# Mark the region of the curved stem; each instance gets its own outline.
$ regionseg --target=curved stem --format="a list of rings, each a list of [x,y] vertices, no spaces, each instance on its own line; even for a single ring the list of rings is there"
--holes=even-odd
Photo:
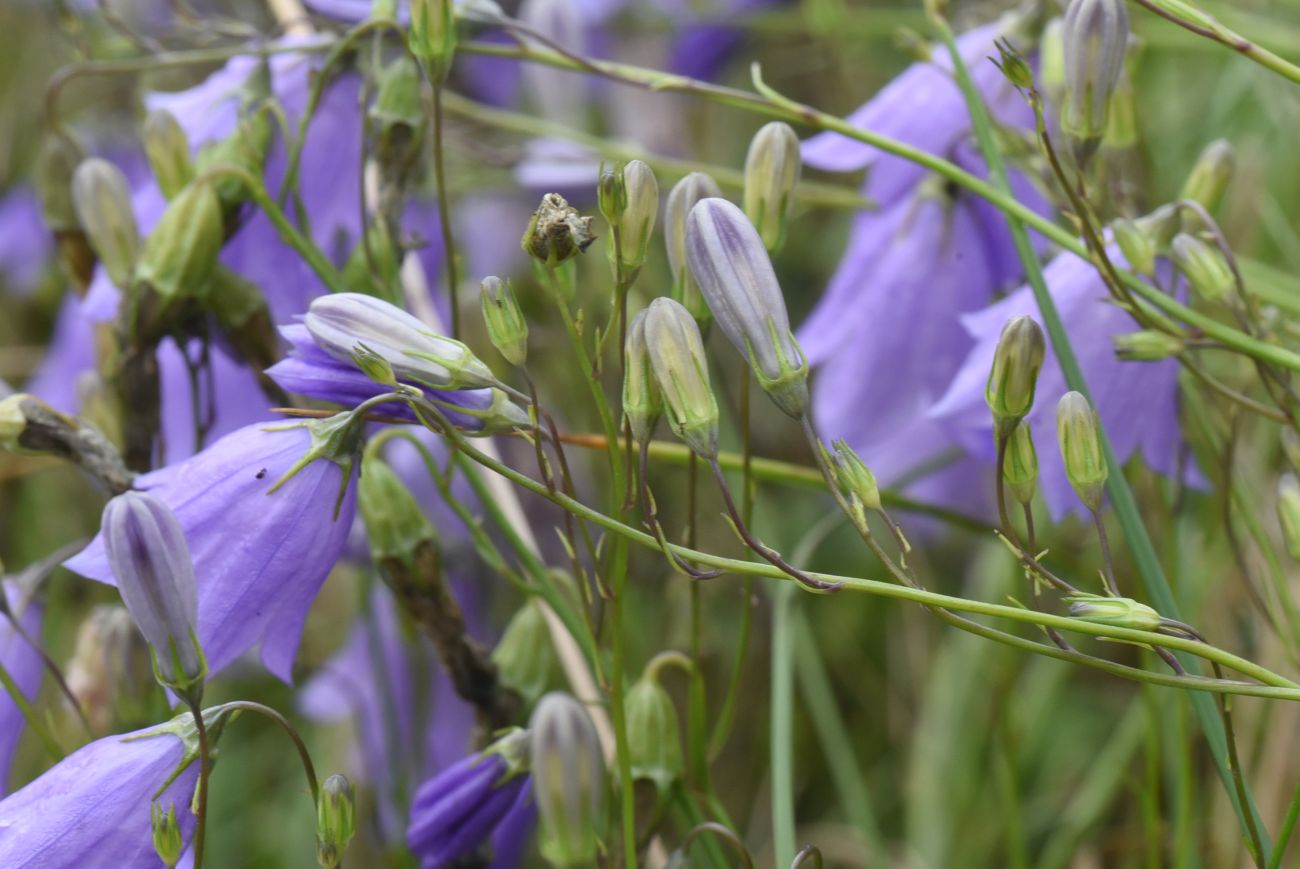
[[[315,769],[308,750],[301,736],[285,716],[271,707],[252,701],[241,701],[224,702],[214,709],[221,710],[241,710],[253,712],[268,718],[277,724],[289,737],[293,743],[300,758],[314,803],[319,801],[319,787]]]

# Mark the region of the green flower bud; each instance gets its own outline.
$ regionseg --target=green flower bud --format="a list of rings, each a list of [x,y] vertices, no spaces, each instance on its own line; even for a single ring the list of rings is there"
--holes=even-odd
[[[377,132],[377,155],[380,162],[387,166],[401,167],[404,172],[419,157],[424,136],[425,118],[421,92],[422,82],[417,65],[406,55],[400,55],[380,72],[376,97],[369,114]]]
[[[1063,33],[1063,20],[1059,17],[1053,17],[1044,27],[1039,45],[1038,60],[1040,88],[1052,104],[1060,104],[1059,98],[1065,87],[1065,63]]]
[[[357,291],[397,304],[402,302],[400,253],[385,220],[370,221],[366,229],[366,236],[356,244],[343,266],[341,276],[343,283]]]
[[[672,430],[696,453],[706,459],[716,458],[717,452],[719,411],[714,394],[710,387],[707,362],[698,325],[682,305],[662,297],[654,300],[648,308],[645,321],[645,337],[652,368],[667,410]]]
[[[1122,72],[1129,36],[1128,20],[1125,0],[1070,0],[1065,13],[1062,33],[1065,67],[1065,100],[1061,121],[1063,130],[1076,139],[1075,150],[1080,163],[1086,162],[1105,133],[1112,97]]]
[[[320,787],[317,816],[318,864],[326,869],[332,869],[341,865],[343,856],[356,831],[355,797],[352,785],[346,777],[337,773],[329,776]]]
[[[597,189],[599,210],[611,226],[618,225],[628,205],[628,195],[624,175],[624,166],[617,162],[611,170],[602,167]]]
[[[1008,320],[1001,332],[986,386],[985,399],[995,419],[1002,428],[1023,418],[1033,407],[1037,379],[1045,354],[1045,341],[1041,328],[1030,316],[1021,315]]]
[[[1126,218],[1121,218],[1113,222],[1111,228],[1113,237],[1130,268],[1138,274],[1150,276],[1154,274],[1155,262],[1157,253],[1155,240],[1134,221]]]
[[[1109,597],[1085,594],[1067,596],[1065,600],[1070,603],[1070,616],[1086,621],[1107,626],[1149,631],[1153,631],[1162,624],[1161,616],[1153,608],[1129,598]]]
[[[492,401],[486,409],[480,411],[461,408],[460,412],[482,420],[483,429],[469,433],[476,436],[483,436],[500,433],[506,433],[519,429],[532,427],[532,422],[527,412],[514,403],[508,394],[496,387],[492,387],[490,392]]]
[[[488,337],[492,344],[511,365],[518,367],[524,364],[527,357],[529,328],[509,281],[492,276],[483,279],[480,286],[482,311]]]
[[[186,186],[170,203],[146,241],[136,264],[134,276],[136,281],[151,287],[164,299],[203,296],[211,284],[224,240],[224,230],[220,200],[212,185],[196,182]]]
[[[1017,501],[1026,506],[1030,504],[1033,498],[1038,474],[1038,461],[1030,427],[1026,424],[1017,424],[1012,430],[1007,443],[1003,466],[1003,477]]]
[[[545,859],[557,866],[587,865],[595,859],[605,824],[605,770],[598,736],[586,709],[568,694],[554,692],[543,696],[530,720],[530,752],[533,775],[533,791],[540,819],[541,852]]]
[[[622,396],[623,411],[636,441],[642,444],[650,439],[663,410],[662,399],[652,366],[645,328],[649,309],[638,312],[629,325],[625,345],[625,365]]]
[[[410,559],[421,545],[437,542],[437,534],[420,506],[408,489],[384,460],[368,450],[362,461],[357,492],[358,511],[365,525],[370,551],[376,561],[393,558],[405,561]]]
[[[427,65],[431,79],[440,83],[446,76],[452,64],[457,43],[454,12],[452,0],[410,0],[410,24],[408,42],[412,53]]]
[[[1227,303],[1235,291],[1235,277],[1227,260],[1216,248],[1187,233],[1180,233],[1174,237],[1171,246],[1172,258],[1193,288],[1201,297],[1210,302]]]
[[[125,176],[114,164],[99,158],[89,158],[78,167],[72,181],[72,198],[80,223],[112,282],[120,288],[127,288],[140,248],[140,241],[131,201],[130,187]]]
[[[712,314],[688,265],[686,246],[687,217],[696,203],[707,198],[722,198],[722,192],[714,179],[705,173],[693,172],[681,179],[670,191],[665,208],[664,236],[668,261],[673,280],[672,298],[684,305],[705,332],[712,319]]]
[[[622,175],[626,194],[626,206],[619,220],[621,256],[624,266],[630,269],[640,268],[646,261],[659,206],[659,194],[657,182],[653,172],[647,164],[639,160],[632,160],[623,169]]]
[[[748,150],[744,175],[744,211],[758,231],[768,252],[776,252],[783,243],[793,203],[793,193],[801,173],[801,162],[799,140],[791,127],[784,122],[774,121],[763,126],[754,137]]]
[[[1069,481],[1081,500],[1094,512],[1099,509],[1108,471],[1099,436],[1099,422],[1095,412],[1086,398],[1078,392],[1070,391],[1061,398],[1057,407],[1057,428],[1058,444]]]
[[[534,600],[529,600],[513,615],[492,654],[492,659],[496,666],[500,684],[517,692],[526,703],[532,704],[545,692],[555,668],[555,656],[548,627],[541,607]]]
[[[1190,199],[1199,203],[1209,211],[1213,211],[1219,205],[1235,171],[1235,154],[1232,145],[1225,140],[1219,139],[1212,142],[1203,150],[1182,188],[1179,199]]]
[[[44,137],[37,155],[36,180],[43,218],[47,228],[56,233],[76,231],[82,228],[73,199],[72,185],[75,173],[85,158],[82,149],[69,137],[58,133]]]
[[[1293,559],[1300,561],[1300,483],[1295,474],[1287,472],[1280,478],[1277,491],[1278,497],[1277,512],[1286,548]]]
[[[179,861],[183,844],[181,830],[176,818],[174,805],[169,805],[165,812],[158,802],[152,802],[150,806],[152,834],[152,840],[155,851],[166,867],[175,867]]]
[[[1032,68],[1022,55],[1011,46],[1009,42],[1003,40],[996,43],[999,53],[997,65],[1009,82],[1018,89],[1025,91],[1034,86],[1034,76]]]
[[[170,200],[193,180],[195,174],[189,143],[184,131],[173,114],[165,109],[155,109],[146,118],[143,130],[143,146],[154,176],[164,197]]]
[[[582,217],[576,209],[569,206],[566,200],[557,193],[549,193],[544,196],[538,209],[534,212],[521,242],[524,251],[542,264],[553,267],[585,251],[596,238],[591,230],[592,217]]]
[[[836,481],[844,494],[869,509],[874,510],[882,509],[877,481],[872,472],[845,440],[841,439],[833,442]]]
[[[677,711],[670,696],[659,683],[657,669],[652,662],[640,679],[628,690],[625,702],[625,710],[628,746],[633,779],[647,779],[653,782],[661,795],[665,795],[682,773],[684,765]]]
[[[1127,361],[1160,361],[1177,355],[1185,349],[1184,341],[1176,336],[1158,330],[1150,329],[1115,335],[1112,339],[1117,357]]]

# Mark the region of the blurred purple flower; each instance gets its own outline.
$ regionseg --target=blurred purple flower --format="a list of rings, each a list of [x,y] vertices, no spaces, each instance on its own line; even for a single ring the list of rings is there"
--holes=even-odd
[[[1111,302],[1107,288],[1091,263],[1071,253],[1061,253],[1048,264],[1043,273],[1091,392],[1097,412],[1121,463],[1140,453],[1150,467],[1163,474],[1176,475],[1181,441],[1177,410],[1177,361],[1125,362],[1116,358],[1111,337],[1138,329],[1134,319]],[[1029,286],[988,307],[961,320],[974,343],[948,389],[931,410],[931,419],[948,427],[967,450],[991,463],[995,458],[991,416],[984,401],[984,389],[1000,330],[1009,318],[1025,313],[1041,323],[1041,317]],[[1058,520],[1068,512],[1084,510],[1069,485],[1056,444],[1055,409],[1058,399],[1069,389],[1054,354],[1049,350],[1039,377],[1034,407],[1026,417],[1037,447],[1040,469],[1039,483],[1052,517]],[[1109,255],[1118,266],[1124,267],[1122,256],[1113,248]]]
[[[422,785],[413,800],[407,838],[408,846],[421,862],[422,869],[436,869],[472,852],[491,837],[494,831],[504,827],[507,841],[500,843],[507,847],[516,846],[526,835],[530,820],[523,830],[519,829],[521,817],[530,818],[534,811],[529,787],[531,776],[514,775],[503,781],[508,771],[508,762],[498,754],[479,754],[464,758]],[[497,858],[492,865],[498,866],[514,865]]]
[[[308,610],[342,550],[355,512],[355,489],[350,480],[336,516],[335,507],[343,481],[343,468],[328,459],[318,459],[302,468],[273,493],[268,492],[311,447],[312,435],[306,427],[279,429],[262,422],[227,435],[191,459],[138,477],[135,488],[151,492],[171,508],[186,533],[199,585],[199,637],[213,675],[261,641],[261,659],[270,672],[286,682],[292,682],[292,666]],[[91,579],[114,584],[100,533],[83,552],[68,561],[66,567]]]
[[[145,731],[102,738],[85,746],[0,803],[0,864],[9,869],[37,869],[41,867],[162,867],[151,842],[150,799],[182,762],[185,743],[175,735]],[[198,763],[190,763],[157,799],[163,807],[174,806],[185,842],[194,828],[194,817],[189,808],[198,773]]]
[[[39,651],[15,629],[10,618],[0,618],[0,663],[25,697],[34,701],[40,686],[43,669],[43,663]],[[11,761],[27,720],[7,691],[0,694],[0,796],[7,794]],[[1,588],[9,608],[29,637],[40,638],[43,610],[22,587],[21,583],[5,579]]]
[[[52,238],[43,222],[39,202],[33,189],[26,185],[9,190],[0,200],[0,275],[7,289],[18,295],[28,295],[35,287],[45,270],[50,265],[54,251]]]

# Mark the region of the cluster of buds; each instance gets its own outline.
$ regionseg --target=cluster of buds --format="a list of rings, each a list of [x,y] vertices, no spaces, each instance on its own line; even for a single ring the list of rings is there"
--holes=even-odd
[[[1038,473],[1037,456],[1029,426],[1020,423],[1034,406],[1037,381],[1045,357],[1045,341],[1041,328],[1032,318],[1022,315],[1008,320],[1001,332],[986,385],[985,400],[994,418],[996,439],[1003,458],[1001,472],[1005,482],[1020,503],[1027,505],[1031,502],[1036,485]]]

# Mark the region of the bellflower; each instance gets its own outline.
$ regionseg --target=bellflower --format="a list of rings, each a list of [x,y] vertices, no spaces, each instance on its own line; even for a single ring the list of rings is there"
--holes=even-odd
[[[43,662],[38,650],[16,630],[8,618],[0,619],[0,662],[24,696],[33,702],[39,689],[43,672]],[[26,725],[25,717],[7,691],[0,695],[0,795],[7,794],[10,765],[20,737]],[[11,611],[29,637],[39,638],[42,624],[42,608],[23,587],[22,582],[6,578],[0,586]]]
[[[32,188],[23,186],[10,189],[0,201],[0,272],[6,289],[18,295],[26,295],[33,291],[53,257],[53,246],[50,234],[43,226],[38,198]]]
[[[313,460],[271,491],[313,446],[312,431],[302,426],[286,428],[264,424],[251,425],[225,436],[192,458],[138,477],[135,486],[167,504],[180,522],[192,556],[198,583],[198,635],[213,675],[261,641],[261,659],[269,671],[288,683],[301,633],[310,606],[342,550],[355,513],[355,491],[350,484],[339,498],[345,481],[341,465],[327,459]],[[71,570],[98,581],[114,584],[101,532],[85,550],[66,563]]]
[[[1044,277],[1055,302],[1095,402],[1097,412],[1121,464],[1139,452],[1151,468],[1168,475],[1176,473],[1180,440],[1177,412],[1177,361],[1123,362],[1116,357],[1111,338],[1135,330],[1134,319],[1111,302],[1106,287],[1091,263],[1071,253],[1061,253],[1044,268]],[[1030,288],[1023,287],[998,303],[962,318],[962,324],[974,343],[947,390],[930,412],[933,419],[950,427],[966,449],[990,462],[994,457],[993,423],[982,396],[1000,331],[1007,320],[1020,314],[1040,319]],[[1034,406],[1022,423],[1029,425],[1038,448],[1041,486],[1052,517],[1059,519],[1071,510],[1082,509],[1070,487],[1059,453],[1055,449],[1055,404],[1069,388],[1050,348],[1039,377]],[[1114,248],[1109,254],[1119,267],[1126,265]]]
[[[101,867],[161,867],[152,844],[150,813],[151,798],[186,759],[186,744],[179,736],[154,729],[102,738],[79,749],[20,790],[0,802],[0,864],[10,869],[35,869],[56,866]],[[199,770],[198,762],[190,762],[156,800],[163,808],[174,807],[184,842],[188,840],[195,824],[190,805]]]

